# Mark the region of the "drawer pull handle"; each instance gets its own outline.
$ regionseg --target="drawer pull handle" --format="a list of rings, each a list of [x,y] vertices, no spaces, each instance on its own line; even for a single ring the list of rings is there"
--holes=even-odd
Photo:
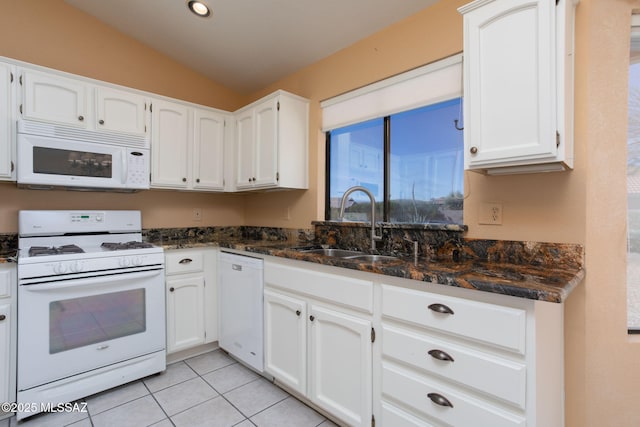
[[[179,264],[188,264],[192,262],[193,260],[189,258],[185,258],[181,260],[180,259]]]
[[[452,404],[448,399],[441,395],[437,393],[430,393],[427,395],[432,402],[440,406],[448,407],[453,408]]]
[[[435,349],[428,351],[429,355],[436,359],[443,361],[454,362],[454,359],[447,353],[441,350]]]
[[[448,314],[453,315],[454,313],[452,309],[447,306],[443,304],[437,303],[436,303],[429,305],[428,308],[433,311],[444,314]]]
[[[300,310],[296,310],[296,315],[299,317],[301,315],[301,311]]]

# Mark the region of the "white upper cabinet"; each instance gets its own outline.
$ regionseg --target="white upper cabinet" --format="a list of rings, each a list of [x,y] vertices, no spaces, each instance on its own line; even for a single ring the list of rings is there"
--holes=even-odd
[[[119,90],[103,87],[96,87],[96,98],[97,104],[96,108],[98,129],[138,134],[143,135],[146,133],[146,114],[147,104],[145,98],[140,95]]]
[[[23,118],[91,130],[125,133],[145,141],[147,130],[147,100],[145,96],[136,92],[93,84],[80,78],[70,78],[54,72],[47,72],[28,69],[20,69],[21,99],[20,110]]]
[[[20,83],[22,87],[22,103],[20,107],[22,116],[27,119],[37,120],[83,128],[87,128],[89,123],[88,113],[88,85],[82,81],[63,77],[59,75],[31,70],[21,70]]]
[[[186,105],[178,103],[160,100],[154,100],[151,107],[152,125],[151,148],[152,160],[151,187],[162,188],[182,188],[186,189],[189,185],[188,173],[190,153],[190,146],[189,142],[192,129],[190,111]]]
[[[199,109],[194,109],[195,126],[194,131],[194,141],[192,179],[194,189],[224,190],[224,150],[225,120],[224,116],[211,111]]]
[[[464,107],[465,169],[493,174],[520,173],[567,170],[573,167],[573,20],[576,0],[551,0],[478,0],[458,9],[464,16]]]
[[[304,189],[308,188],[308,100],[283,91],[277,91],[236,112],[236,189],[243,190],[277,188]]]
[[[224,187],[224,156],[225,116],[213,110],[195,107],[177,102],[154,100],[152,106],[152,140],[151,145],[152,165],[151,188],[168,188],[203,191],[222,191]]]
[[[15,181],[15,156],[14,113],[13,101],[14,103],[15,70],[13,66],[6,63],[0,62],[0,180],[11,180]]]

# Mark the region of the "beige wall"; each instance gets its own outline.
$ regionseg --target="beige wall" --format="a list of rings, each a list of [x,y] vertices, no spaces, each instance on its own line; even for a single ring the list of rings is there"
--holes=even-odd
[[[626,335],[625,218],[626,94],[630,14],[633,8],[640,8],[640,0],[581,0],[576,15],[576,61],[575,170],[569,173],[492,177],[466,173],[465,223],[469,225],[468,237],[581,243],[585,245],[587,277],[566,303],[565,324],[566,417],[568,426],[640,426],[640,343]],[[11,184],[0,184],[0,231],[16,231],[15,210],[27,208],[105,207],[142,209],[146,227],[199,225],[188,220],[192,204],[205,210],[202,225],[245,224],[308,228],[310,220],[322,218],[324,194],[324,137],[321,131],[319,101],[458,52],[462,50],[462,19],[455,9],[468,0],[445,0],[360,42],[247,97],[238,96],[125,37],[88,16],[67,6],[62,0],[48,1],[22,0],[18,2],[3,1],[0,11],[0,55],[6,56],[230,110],[280,87],[311,99],[310,134],[310,190],[239,195],[220,195],[151,191],[131,195],[99,194],[88,199],[83,194],[18,190]],[[478,226],[477,207],[486,200],[504,203],[503,226]],[[45,12],[36,12],[35,5],[46,5]],[[113,64],[130,64],[123,68]]]
[[[62,0],[25,0],[15,1],[3,0],[0,4],[0,55],[105,81],[231,111],[242,105],[241,96],[122,34],[92,17],[68,5]],[[0,185],[0,233],[17,232],[17,210],[22,209],[87,209],[142,209],[144,228],[177,226],[244,225],[244,197],[239,195],[150,191],[128,194],[22,190],[9,183]],[[202,221],[192,221],[193,208],[202,208]]]

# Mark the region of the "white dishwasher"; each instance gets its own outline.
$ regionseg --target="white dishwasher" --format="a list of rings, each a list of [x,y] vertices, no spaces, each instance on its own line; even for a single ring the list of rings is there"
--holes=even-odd
[[[258,371],[263,373],[263,260],[227,252],[220,252],[219,257],[219,346],[230,354]]]

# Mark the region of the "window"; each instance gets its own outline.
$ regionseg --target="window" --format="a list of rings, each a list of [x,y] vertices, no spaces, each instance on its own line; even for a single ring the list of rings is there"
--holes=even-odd
[[[628,236],[627,272],[628,326],[629,333],[640,333],[640,15],[634,15],[632,23],[630,64],[629,75],[628,114],[627,168],[628,224],[627,228]]]
[[[457,55],[323,102],[323,128],[327,135],[326,199],[325,218],[331,220],[338,219],[342,196],[349,187],[364,186],[376,199],[376,220],[397,223],[445,223],[462,224],[463,186],[462,80],[462,56]],[[356,221],[367,221],[371,211],[370,199],[364,192],[352,192],[346,202],[345,219]]]
[[[461,130],[457,129],[454,121],[460,117],[461,98],[450,100],[329,131],[327,135],[327,219],[338,220],[341,198],[347,189],[356,185],[365,187],[374,195],[376,202],[376,218],[392,223],[449,223],[462,224],[463,170],[463,135]],[[344,218],[356,221],[366,221],[371,208],[369,199],[363,192],[353,192],[347,201]]]

